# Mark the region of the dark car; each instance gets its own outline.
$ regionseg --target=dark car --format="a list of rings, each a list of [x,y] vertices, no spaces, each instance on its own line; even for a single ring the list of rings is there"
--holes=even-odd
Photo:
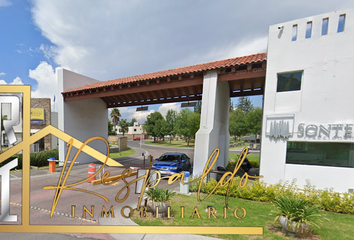
[[[186,154],[182,153],[164,153],[164,154],[159,157],[161,158],[156,159],[155,163],[152,166],[153,169],[156,169],[160,171],[161,175],[171,175],[175,173],[177,173],[181,171],[190,171],[191,167],[190,159]]]

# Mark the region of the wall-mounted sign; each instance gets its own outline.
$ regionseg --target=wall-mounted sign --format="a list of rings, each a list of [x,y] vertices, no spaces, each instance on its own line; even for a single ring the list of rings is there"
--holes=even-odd
[[[349,140],[353,139],[353,124],[328,124],[324,125],[309,124],[302,123],[298,125],[297,137],[300,138],[314,139],[323,140]]]
[[[42,108],[31,108],[31,124],[45,124],[45,118],[44,109]]]
[[[292,115],[285,115],[283,116],[267,116],[266,125],[266,136],[267,136],[274,139],[287,139],[293,135],[294,121],[294,116]]]

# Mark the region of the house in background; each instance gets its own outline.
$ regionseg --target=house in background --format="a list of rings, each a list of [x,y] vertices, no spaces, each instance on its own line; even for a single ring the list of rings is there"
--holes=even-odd
[[[30,131],[32,135],[47,126],[50,125],[57,127],[58,123],[58,118],[57,113],[53,113],[53,117],[51,110],[51,98],[31,98],[31,127]],[[40,152],[38,151],[57,149],[58,147],[58,140],[54,135],[53,138],[50,134],[31,145],[31,152]],[[22,107],[20,109],[20,123],[13,127],[17,141],[15,144],[22,141]],[[3,103],[1,110],[1,115],[6,117],[9,121],[11,118],[11,112],[10,103]],[[9,146],[7,136],[3,130],[1,133],[1,146]]]
[[[148,137],[147,133],[143,131],[142,124],[141,126],[138,122],[134,122],[134,125],[128,127],[128,132],[124,133],[124,137],[125,136],[129,139],[139,138],[148,139]],[[115,131],[116,131],[118,136],[123,136],[120,125],[119,127],[118,125]]]

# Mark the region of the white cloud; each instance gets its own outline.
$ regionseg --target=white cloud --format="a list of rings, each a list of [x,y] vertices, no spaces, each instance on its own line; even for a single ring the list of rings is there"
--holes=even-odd
[[[13,82],[9,84],[13,85],[23,85],[23,83],[20,77],[16,77],[13,81]]]
[[[158,112],[160,112],[165,118],[167,113],[170,109],[177,111],[175,112],[179,112],[180,110],[180,105],[182,104],[178,103],[165,103],[167,104],[163,104],[159,107]]]
[[[0,7],[7,7],[12,5],[11,1],[7,0],[0,0]]]
[[[268,36],[262,36],[264,37],[253,38],[255,39],[244,40],[239,43],[235,46],[229,48],[228,53],[224,54],[225,58],[231,58],[241,56],[250,55],[250,54],[266,52],[267,46]]]
[[[53,97],[56,95],[56,99],[58,99],[57,92],[57,84],[54,70],[52,66],[46,62],[42,62],[33,70],[29,70],[29,77],[37,81],[38,84],[36,89],[32,89],[31,96],[31,97],[36,98],[51,98],[52,102],[52,109],[54,109]]]
[[[55,47],[47,45],[41,44],[39,48],[40,51],[42,51],[45,57],[48,61],[54,58],[56,54],[55,51]]]
[[[106,80],[196,64],[265,51],[266,47],[266,37],[270,25],[352,6],[352,0],[337,0],[324,4],[319,0],[310,1],[300,0],[295,2],[274,0],[257,2],[251,1],[240,2],[232,0],[225,0],[222,5],[218,1],[156,0],[153,5],[148,1],[135,0],[129,1],[95,1],[89,4],[84,1],[75,1],[67,0],[57,1],[33,0],[32,12],[35,25],[39,28],[44,36],[52,42],[52,47],[43,45],[41,50],[48,59],[52,58],[56,64],[96,79]],[[197,10],[200,14],[196,15]]]
[[[135,118],[140,124],[143,124],[146,120],[148,115],[150,115],[150,114],[155,112],[155,110],[151,110],[149,111],[142,111],[136,112],[136,111],[132,114],[131,118]]]
[[[0,76],[5,76],[6,74],[7,73],[1,72],[0,71]]]
[[[17,76],[11,83],[8,84],[12,85],[23,85],[23,83],[20,77]],[[0,80],[0,85],[7,85],[8,83],[4,80]]]

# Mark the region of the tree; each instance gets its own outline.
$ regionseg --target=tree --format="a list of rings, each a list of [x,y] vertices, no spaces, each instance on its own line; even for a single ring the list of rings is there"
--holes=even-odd
[[[194,108],[194,112],[201,114],[201,110],[202,102],[201,100],[198,100],[195,107]]]
[[[247,114],[246,119],[248,131],[249,133],[258,135],[261,134],[262,120],[262,109],[258,107],[257,107],[253,109]]]
[[[119,122],[120,130],[123,134],[123,137],[125,133],[128,132],[129,123],[128,123],[126,119],[123,119]]]
[[[121,116],[119,109],[115,108],[113,108],[111,112],[110,117],[112,118],[112,122],[115,127],[117,126]]]
[[[236,105],[237,109],[238,109],[242,110],[245,114],[249,113],[253,108],[253,106],[249,98],[247,97],[240,97],[238,100],[237,104]]]
[[[171,109],[167,112],[166,116],[167,130],[167,134],[165,135],[170,135],[170,146],[171,144],[172,136],[174,139],[174,137],[176,133],[176,124],[177,112]]]
[[[229,102],[229,111],[230,113],[234,110],[233,103],[230,97]]]
[[[113,124],[108,118],[108,135],[116,135],[117,134],[113,129]]]
[[[134,126],[134,123],[138,121],[134,118],[132,118],[131,123],[130,121],[129,126]]]
[[[200,126],[200,115],[201,114],[192,112],[190,118],[188,120],[188,127],[190,132],[189,133],[188,137],[191,139],[195,139],[195,135],[198,130],[199,130]],[[189,147],[189,143],[188,141],[188,145]]]
[[[242,110],[238,109],[237,109],[233,111],[232,111],[229,116],[229,131],[231,136],[234,136],[235,142],[239,136],[240,138],[248,133],[248,130],[246,122],[246,115]]]
[[[155,124],[154,129],[154,133],[155,131],[156,136],[164,139],[164,136],[168,134],[168,125],[164,118],[160,119],[158,119]]]
[[[188,143],[189,147],[189,143],[188,139],[195,138],[195,135],[199,128],[200,124],[200,114],[195,112],[193,112],[189,109],[188,108],[180,111],[176,119],[177,132],[179,135],[183,135]]]
[[[154,137],[154,143],[156,140],[155,138],[160,134],[157,128],[155,128],[156,122],[159,120],[164,119],[160,112],[154,112],[147,116],[147,119],[144,125],[144,127],[149,135]]]

